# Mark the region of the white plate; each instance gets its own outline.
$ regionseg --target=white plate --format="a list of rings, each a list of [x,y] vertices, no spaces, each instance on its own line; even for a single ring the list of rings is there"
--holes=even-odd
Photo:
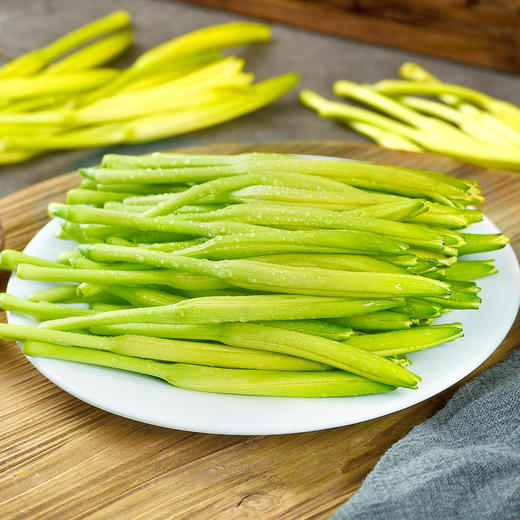
[[[46,377],[67,392],[88,403],[115,414],[154,425],[197,432],[249,435],[293,433],[323,429],[353,424],[389,414],[420,402],[442,391],[462,379],[486,360],[500,344],[513,324],[520,302],[520,270],[512,248],[508,245],[504,249],[484,254],[472,255],[473,259],[495,258],[499,273],[480,280],[482,303],[479,311],[453,311],[439,319],[435,323],[463,322],[465,336],[461,339],[410,355],[414,371],[423,378],[418,390],[400,389],[386,394],[338,398],[286,398],[222,395],[178,389],[154,378],[117,370],[46,358],[29,358],[32,364]],[[55,239],[54,234],[59,228],[61,222],[56,218],[41,230],[26,247],[24,252],[54,261],[57,254],[74,248],[76,243]],[[57,285],[52,283],[20,280],[13,274],[9,281],[7,292],[25,298],[34,290]],[[495,233],[500,232],[489,219],[484,218],[483,222],[473,225],[470,231],[481,233]],[[15,324],[36,324],[35,319],[9,311],[8,322]]]

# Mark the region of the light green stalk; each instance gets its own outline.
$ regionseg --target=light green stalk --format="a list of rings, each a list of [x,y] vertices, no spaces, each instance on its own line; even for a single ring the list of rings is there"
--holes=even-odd
[[[327,320],[340,326],[350,327],[355,330],[366,332],[375,332],[407,329],[411,327],[413,323],[409,316],[400,312],[386,311],[382,310],[368,315],[345,317],[345,316]]]
[[[202,223],[183,220],[168,216],[164,217],[146,218],[141,216],[78,205],[69,206],[58,203],[51,203],[48,207],[49,215],[61,217],[74,223],[85,224],[100,224],[104,226],[109,226],[110,235],[117,235],[126,228],[126,232],[136,236],[135,230],[162,233],[165,237],[172,234],[197,235],[213,237],[225,234],[265,231],[267,228],[234,222],[222,222]],[[99,231],[100,236],[106,236],[102,234],[108,229],[95,226],[94,230]],[[145,241],[138,237],[137,241]]]
[[[375,218],[363,214],[363,210],[337,211],[308,207],[294,207],[272,205],[246,204],[240,204],[209,212],[205,212],[195,215],[185,215],[178,217],[200,221],[238,221],[257,225],[299,229],[306,228],[346,230],[348,229],[376,233],[412,245],[416,245],[435,250],[443,250],[444,244],[454,246],[462,245],[463,241],[459,235],[449,231],[423,226],[407,223],[391,222],[384,218]]]
[[[266,201],[278,203],[298,203],[308,205],[315,205],[313,204],[326,205],[326,209],[332,209],[339,210],[343,209],[348,210],[362,206],[370,206],[380,204],[395,202],[402,200],[393,195],[374,192],[367,192],[354,188],[349,192],[325,191],[313,191],[305,189],[299,189],[287,187],[275,187],[264,185],[255,185],[233,191],[228,196],[228,200],[232,202],[251,202],[262,203]]]
[[[193,205],[187,205],[180,208],[170,215],[172,216],[185,218],[191,220],[196,220],[189,218],[189,215],[195,215],[224,208],[226,204],[197,204]],[[128,213],[137,213],[144,214],[150,207],[146,205],[135,205],[122,202],[108,201],[103,206],[104,209],[111,210],[120,211]],[[169,198],[169,195],[165,195],[158,200],[165,200]]]
[[[28,137],[6,137],[2,140],[5,151],[18,149],[41,150],[79,148],[121,143],[137,143],[176,135],[215,125],[255,110],[273,102],[287,92],[299,81],[295,74],[290,73],[260,82],[250,87],[238,89],[221,88],[222,101],[198,107],[188,107],[183,110],[174,111],[132,119],[125,122],[104,124],[91,127],[70,130],[56,135]],[[56,81],[52,86],[56,89]]]
[[[213,238],[205,243],[179,252],[182,256],[204,257],[216,259],[234,258],[270,254],[296,252],[307,253],[341,253],[377,255],[404,255],[408,248],[408,244],[403,241],[396,242],[397,238],[363,231],[315,229],[304,230],[279,230],[273,229],[272,232],[264,232],[240,233]],[[456,255],[456,250],[451,246],[445,246],[443,240],[422,241],[418,239],[407,238],[407,243],[435,252]]]
[[[132,193],[117,192],[101,191],[85,189],[72,189],[67,192],[66,200],[67,204],[91,204],[101,206],[107,202],[112,201],[123,201],[124,199],[133,195]]]
[[[49,75],[56,76],[93,68],[101,65],[110,61],[127,49],[132,43],[132,31],[130,29],[117,32],[91,44],[62,59],[46,68],[43,72],[44,75]]]
[[[434,260],[438,266],[447,266],[451,265],[457,261],[457,255],[445,255],[445,254],[429,250],[426,250],[418,248],[409,248],[408,252],[415,255],[419,260]]]
[[[26,112],[39,109],[55,107],[60,109],[62,104],[66,101],[65,96],[57,94],[46,96],[40,96],[32,98],[13,100],[4,99],[0,101],[0,111],[13,113],[18,112]]]
[[[456,125],[464,132],[470,136],[488,146],[509,149],[514,149],[515,145],[507,141],[483,124],[480,117],[478,117],[479,112],[474,112],[470,109],[458,110],[438,102],[413,96],[403,96],[399,101],[406,106],[435,117],[440,118]]]
[[[361,255],[335,254],[307,254],[302,253],[298,254],[279,254],[251,257],[250,260],[284,265],[310,267],[320,267],[328,269],[344,270],[349,271],[380,272],[406,274],[406,270],[387,262],[368,256]]]
[[[127,155],[110,153],[104,155],[101,164],[101,169],[116,170],[167,170],[183,168],[217,167],[224,166],[227,168],[223,171],[233,170],[238,166],[242,164],[245,158],[254,156],[259,160],[276,158],[282,155],[256,152],[241,154],[190,154],[170,152],[154,152],[149,154],[135,155]],[[150,171],[151,176],[157,173]],[[211,178],[204,177],[204,181]],[[242,169],[240,173],[246,173]],[[289,157],[284,154],[283,157]]]
[[[217,340],[225,344],[240,345],[243,338],[249,338],[249,342],[256,335],[261,334],[264,329],[262,325],[252,324],[245,324],[189,325],[153,324],[143,323],[129,323],[117,325],[109,325],[92,328],[96,334],[109,335],[138,335],[167,338],[177,338],[199,340]],[[452,324],[427,327],[419,327],[401,331],[351,336],[344,341],[348,344],[384,357],[418,350],[456,339],[461,336],[462,329],[460,324]],[[268,327],[277,327],[285,322],[268,322]],[[299,320],[293,323],[297,324],[306,320]]]
[[[169,364],[89,349],[62,346],[39,342],[31,341],[25,343],[24,350],[25,355],[48,357],[121,369],[149,375],[163,379],[172,385],[191,390],[210,392],[235,394],[292,397],[328,397],[358,395],[391,391],[394,387],[340,371],[314,372],[289,372],[258,370],[248,370],[217,368],[185,364]]]
[[[422,200],[415,200],[411,199],[406,201],[381,204],[370,206],[366,206],[359,208],[348,210],[351,215],[356,216],[368,216],[376,218],[381,218],[386,220],[401,221],[409,221],[427,213],[429,210],[427,202]]]
[[[113,182],[135,182],[158,183],[170,182],[174,179],[182,179],[194,182],[202,182],[222,176],[254,171],[295,172],[321,176],[335,179],[353,186],[374,190],[407,195],[414,197],[429,197],[435,195],[474,202],[470,197],[479,193],[473,182],[433,172],[347,161],[337,161],[303,158],[279,154],[264,154],[256,153],[231,156],[205,156],[174,154],[153,154],[139,157],[129,156],[109,156],[103,164],[105,168],[97,171],[97,180],[102,183]],[[107,169],[124,168],[123,172],[111,172]],[[88,170],[84,173],[96,174],[96,170]],[[397,197],[383,202],[401,200]],[[318,99],[329,103],[318,95]]]
[[[303,103],[315,110],[322,116],[336,119],[347,124],[354,120],[377,126],[389,132],[402,136],[431,151],[461,160],[473,162],[484,166],[511,169],[520,169],[520,150],[497,150],[487,147],[446,123],[422,116],[417,113],[421,122],[416,122],[420,127],[406,125],[374,112],[342,103],[332,102],[325,99],[310,91],[303,91],[300,96]],[[403,88],[403,92],[395,92],[380,88],[381,82],[373,87],[383,93],[391,94],[407,93]],[[430,128],[422,122],[428,118],[433,122]],[[420,88],[429,86],[426,84],[418,84]],[[419,88],[411,93],[421,93]]]
[[[415,254],[407,254],[405,255],[374,255],[375,259],[383,261],[399,267],[412,267],[418,265],[418,260]]]
[[[476,120],[494,136],[496,136],[496,140],[503,146],[511,147],[512,146],[517,148],[520,147],[520,130],[512,127],[497,117],[483,110],[478,109],[472,105],[466,103],[459,105],[459,110],[464,114]]]
[[[104,302],[92,302],[90,305],[90,309],[99,313],[104,312],[106,312],[116,310],[123,310],[128,308],[128,306],[126,305],[106,303]]]
[[[194,298],[172,305],[148,308],[129,309],[125,311],[104,313],[87,319],[56,320],[41,326],[58,330],[72,330],[101,325],[134,322],[155,323],[205,324],[233,321],[264,321],[326,318],[344,316],[358,316],[404,305],[403,301],[398,299],[379,300],[317,297],[294,295],[256,295],[252,296],[219,296]]]
[[[35,302],[58,302],[71,299],[77,297],[77,289],[78,285],[64,285],[62,286],[47,288],[35,291],[28,295],[28,300]]]
[[[453,288],[449,297],[444,299],[433,297],[427,297],[421,298],[427,301],[438,304],[440,306],[444,309],[478,309],[482,299],[472,292],[465,292],[456,290]]]
[[[478,188],[471,185],[462,187],[457,181],[441,182],[436,178],[428,178],[430,172],[419,172],[415,170],[387,166],[371,165],[372,169],[367,169],[365,164],[361,163],[333,161],[313,161],[309,159],[296,159],[288,162],[279,168],[297,169],[303,173],[312,172],[316,175],[328,176],[359,188],[400,194],[417,198],[430,198],[444,205],[453,206],[451,199],[460,201],[465,204],[475,203],[482,200],[478,198]],[[371,205],[381,203],[403,201],[402,197],[387,194],[384,198],[382,193],[377,193],[379,198],[366,203]],[[364,191],[351,189],[350,194],[359,196],[368,194]],[[325,163],[341,163],[347,166],[331,168]],[[402,177],[397,182],[394,177]],[[284,164],[278,160],[277,164]],[[418,183],[422,187],[415,187]],[[295,163],[291,168],[291,162]],[[313,166],[312,162],[318,163]]]
[[[174,242],[154,243],[139,243],[135,244],[137,247],[168,252],[178,251],[180,250],[189,248],[205,242],[207,240],[204,238],[199,238],[191,240],[186,240]],[[111,243],[108,239],[105,243],[115,245],[124,245],[122,244]]]
[[[447,342],[452,341],[463,336],[461,324],[452,324],[450,325],[441,325],[425,327],[417,327],[406,330],[388,332],[376,334],[358,335],[353,336],[345,341],[346,344],[376,353],[382,356],[390,356],[417,351]]]
[[[56,331],[35,327],[0,324],[0,337],[8,339],[41,341],[76,347],[83,347],[135,357],[162,361],[186,363],[201,365],[233,368],[293,371],[321,371],[330,369],[327,365],[304,359],[273,352],[226,346],[218,343],[213,343],[154,338],[135,335],[124,335],[111,337]]]
[[[440,120],[424,116],[402,104],[375,91],[368,87],[362,86],[346,80],[341,80],[334,83],[333,90],[336,95],[357,100],[384,112],[408,124],[425,132],[437,133],[444,135],[448,139],[455,140],[462,146],[473,145],[473,141],[450,125]]]
[[[180,61],[188,57],[237,45],[268,42],[270,38],[270,29],[268,25],[248,22],[234,22],[207,27],[191,32],[164,43],[142,54],[131,67],[126,70],[116,79],[83,100],[87,104],[116,92],[136,79],[174,66]]]
[[[402,80],[383,80],[373,85],[374,90],[378,92],[391,95],[414,94],[439,96],[448,94],[456,96],[460,99],[468,101],[488,110],[507,124],[518,131],[520,128],[520,109],[514,105],[505,101],[496,99],[479,91],[463,86],[439,82],[440,83],[425,83]]]
[[[131,287],[120,285],[110,285],[106,286],[102,286],[102,290],[107,293],[114,295],[127,301],[133,306],[138,307],[168,305],[174,304],[185,299],[184,297],[165,291],[148,287],[144,288],[140,287]]]
[[[29,301],[6,293],[0,293],[0,308],[4,310],[26,314],[33,316],[39,320],[51,320],[72,317],[83,316],[97,313],[89,309],[66,306],[42,301],[38,302]]]
[[[109,97],[116,96],[150,88],[169,81],[188,75],[205,66],[223,59],[222,51],[207,51],[199,54],[191,55],[176,61],[170,68],[161,70],[136,78],[116,92],[107,95]],[[85,105],[85,100],[80,100],[80,105]],[[96,103],[97,99],[94,99],[92,104]],[[91,99],[90,96],[87,101]]]
[[[135,271],[154,270],[153,266],[126,262],[119,262],[116,264],[112,263],[98,262],[90,260],[82,256],[75,258],[71,258],[69,262],[71,267],[75,269],[98,269],[124,271]],[[124,246],[128,248],[128,245]]]
[[[440,282],[417,276],[386,273],[351,272],[318,268],[306,268],[286,266],[241,260],[227,260],[216,262],[157,251],[143,249],[94,244],[79,247],[85,256],[98,261],[133,261],[164,268],[179,270],[201,275],[210,276],[224,280],[232,285],[253,290],[329,296],[356,296],[362,294],[371,294],[379,297],[396,296],[431,295],[443,297],[449,294],[447,286]]]
[[[227,283],[216,278],[168,270],[143,270],[139,271],[127,270],[107,270],[101,269],[97,270],[83,269],[51,268],[20,264],[17,271],[17,276],[23,279],[46,281],[71,282],[77,283],[88,282],[103,284],[117,283],[127,285],[162,285],[178,289],[189,290],[211,290],[229,287]]]
[[[442,306],[434,303],[422,300],[418,298],[406,298],[406,305],[398,310],[400,311],[398,312],[406,314],[411,318],[415,320],[418,319],[424,319],[438,317],[441,315],[440,312]]]
[[[276,320],[265,323],[269,326],[304,333],[337,341],[341,341],[350,338],[352,334],[352,329],[335,325],[321,320]]]
[[[459,255],[471,254],[496,250],[503,248],[510,242],[510,238],[502,234],[483,234],[461,233],[466,243],[461,247],[459,249]]]
[[[351,127],[358,132],[370,138],[378,144],[386,148],[401,150],[412,152],[422,152],[424,149],[410,140],[402,136],[394,134],[367,123],[359,122],[350,122]]]
[[[358,374],[376,381],[407,387],[415,388],[419,377],[401,368],[395,366],[392,362],[378,356],[344,344],[324,338],[285,329],[254,324],[247,325],[243,323],[237,342],[246,347],[297,356],[322,363]],[[96,323],[83,321],[83,325],[91,326]],[[226,341],[231,342],[228,337]],[[121,311],[112,311],[116,313]]]
[[[471,281],[453,280],[443,280],[448,283],[453,291],[458,293],[463,292],[474,294],[478,294],[482,289],[478,286],[477,286],[476,282]]]
[[[126,182],[122,184],[95,184],[98,191],[122,192],[142,195],[143,194],[157,194],[174,193],[183,191],[188,187],[181,184],[134,184]],[[92,169],[86,168],[88,169],[81,169],[80,172]],[[96,169],[100,170],[103,168],[98,168]],[[83,180],[89,180],[88,178]]]
[[[264,184],[278,187],[282,186],[295,188],[310,187],[314,184],[315,190],[322,189],[330,182],[333,188],[338,188],[344,191],[348,190],[346,186],[314,176],[298,174],[285,174],[270,173],[266,174],[254,173],[235,176],[218,178],[192,187],[183,192],[171,195],[170,197],[144,213],[144,217],[152,217],[165,215],[173,212],[186,205],[191,204],[211,196],[217,196],[222,193],[235,190],[256,184]],[[126,201],[131,204],[136,201],[134,197],[131,197]]]
[[[148,323],[124,323],[126,324],[101,326],[90,328],[95,334],[108,335],[133,334],[157,337],[208,340],[217,340],[223,343],[233,345],[238,344],[240,338],[246,330],[255,330],[247,327],[242,323],[202,325],[180,325]],[[338,326],[321,320],[279,320],[266,322],[265,325],[309,334],[339,341],[347,339],[353,334],[350,328]]]
[[[229,57],[206,65],[202,65],[185,75],[170,80],[146,87],[109,96],[71,112],[69,116],[76,124],[94,124],[131,119],[161,112],[178,110],[186,107],[197,106],[218,102],[222,97],[218,91],[224,88],[239,88],[249,86],[253,80],[253,75],[241,72],[245,60],[234,57]]]
[[[28,76],[37,72],[43,68],[48,64],[62,55],[87,42],[104,34],[122,29],[126,27],[130,24],[130,14],[126,11],[116,11],[105,17],[101,18],[74,31],[62,37],[45,47],[27,53],[11,61],[0,68],[0,78],[4,78]]]
[[[15,99],[34,96],[48,95],[56,93],[61,95],[66,94],[72,94],[87,90],[91,90],[105,83],[117,75],[118,71],[111,69],[103,69],[102,68],[61,75],[58,82],[55,77],[49,76],[40,76],[37,78],[16,78],[0,79],[0,96],[10,99]],[[61,113],[56,111],[50,118],[47,113],[43,113],[36,112],[32,117],[35,122],[40,121],[46,123],[52,122],[61,123],[62,119]],[[5,123],[10,121],[7,113],[0,112],[0,121]],[[12,115],[15,121],[19,116],[14,113]],[[52,117],[53,121],[49,121]],[[41,139],[45,138],[41,135]],[[52,139],[49,135],[48,139]]]
[[[12,150],[8,152],[0,152],[0,165],[12,164],[16,164],[30,159],[36,156],[39,152],[35,151],[19,150]]]
[[[67,206],[62,204],[54,203],[49,205],[49,215],[58,216],[76,223],[88,223],[127,227],[144,231],[149,231],[165,233],[182,233],[193,236],[200,235],[215,239],[205,247],[227,243],[243,242],[248,245],[255,243],[263,243],[305,245],[315,247],[319,247],[349,250],[360,250],[365,253],[369,251],[379,254],[397,255],[406,253],[407,246],[389,238],[366,232],[347,230],[331,230],[289,231],[269,228],[236,222],[200,222],[190,221],[173,217],[143,217],[139,215],[132,215],[130,219],[128,214],[83,206]],[[251,256],[266,254],[265,250],[256,250]],[[444,250],[442,244],[439,250]],[[190,250],[195,251],[196,246]],[[272,252],[282,252],[286,250]]]
[[[84,224],[80,225],[72,222],[63,222],[61,231],[57,236],[61,238],[74,240],[79,243],[93,243],[104,242],[111,237],[117,237],[121,239],[135,240],[137,243],[142,242],[168,242],[186,239],[185,235],[172,233],[154,232],[138,232],[130,230],[128,227],[116,226],[110,226],[94,224]]]
[[[5,249],[0,252],[0,270],[16,270],[19,264],[24,263],[44,267],[63,268],[62,264],[23,253],[12,249]]]
[[[480,110],[473,105],[462,101],[458,96],[450,94],[443,94],[438,97],[447,104],[455,106],[463,115],[471,117],[474,121],[489,132],[488,136],[492,138],[496,145],[505,146],[520,146],[520,132],[505,123],[497,117],[484,110]],[[420,66],[416,64],[408,62],[403,64],[399,70],[401,77],[408,80],[439,84],[443,83],[437,78]]]
[[[291,182],[293,176],[299,176],[288,172],[268,175],[262,174],[262,177],[252,175],[243,177],[254,179],[256,177],[257,181],[245,187],[238,188],[233,191],[216,193],[198,200],[202,204],[223,204],[237,202],[252,202],[263,205],[268,201],[269,205],[285,206],[297,204],[302,204],[306,207],[321,207],[325,209],[352,210],[367,206],[403,203],[411,200],[388,194],[364,191],[330,180],[322,181],[319,187],[313,186],[311,177],[302,185],[297,186],[295,182]],[[174,194],[178,196],[165,195],[137,196],[129,197],[125,202],[130,205],[137,205],[152,206],[177,199],[180,194]],[[239,184],[239,177],[235,177],[233,183]],[[279,178],[286,178],[284,183],[279,182]],[[333,183],[336,185],[330,186],[322,185]],[[219,179],[205,183],[215,182]]]
[[[467,261],[459,260],[458,262],[445,269],[445,279],[452,281],[468,281],[497,273],[498,271],[494,266],[494,260]]]

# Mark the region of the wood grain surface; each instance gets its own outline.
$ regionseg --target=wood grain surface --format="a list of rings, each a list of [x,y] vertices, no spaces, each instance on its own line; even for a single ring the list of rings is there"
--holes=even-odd
[[[189,520],[240,519],[279,520],[326,519],[358,489],[367,474],[386,450],[414,426],[434,414],[454,392],[455,386],[422,403],[388,416],[355,425],[310,433],[269,436],[230,436],[193,433],[150,426],[104,412],[72,397],[48,381],[33,368],[14,342],[0,342],[0,519],[5,520],[140,519]],[[264,151],[321,154],[440,171],[478,180],[486,196],[485,212],[511,239],[516,251],[520,251],[520,177],[505,172],[491,171],[431,155],[384,150],[376,146],[347,142],[292,142],[221,144],[187,149],[191,151],[214,153]],[[63,200],[66,190],[78,184],[79,176],[74,173],[57,177],[0,200],[0,219],[4,225],[6,247],[21,249],[46,221],[46,205],[51,201]],[[519,319],[497,351],[480,367],[467,380],[512,352],[520,342]]]
[[[520,3],[515,0],[317,0],[208,0],[186,0],[196,4],[224,9],[288,24],[370,42],[413,51],[471,64],[513,72],[520,72]]]

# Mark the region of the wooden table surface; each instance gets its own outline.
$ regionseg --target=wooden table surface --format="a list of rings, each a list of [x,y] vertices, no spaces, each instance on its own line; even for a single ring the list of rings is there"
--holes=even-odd
[[[14,342],[0,342],[0,516],[1,520],[97,519],[196,520],[225,519],[294,520],[327,518],[358,489],[367,474],[386,450],[414,426],[434,414],[454,392],[456,386],[422,403],[385,417],[350,426],[300,434],[265,436],[231,436],[194,433],[151,426],[113,415],[88,405],[69,395],[40,375],[24,357]],[[486,170],[430,155],[385,150],[372,145],[334,141],[220,144],[189,149],[197,152],[234,153],[255,150],[329,155],[441,171],[478,180],[486,196],[485,213],[510,237],[516,251],[520,251],[520,177],[508,173]],[[6,247],[21,249],[47,220],[45,208],[50,201],[64,200],[65,191],[78,184],[78,174],[68,174],[44,182],[0,200],[0,218],[4,227]],[[511,353],[520,342],[520,322],[518,318],[508,336],[496,351],[469,379]],[[0,281],[5,288],[6,276]]]

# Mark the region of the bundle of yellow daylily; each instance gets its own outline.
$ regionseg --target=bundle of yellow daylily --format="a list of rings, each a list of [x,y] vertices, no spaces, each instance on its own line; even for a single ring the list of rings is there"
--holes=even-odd
[[[411,151],[429,151],[461,160],[489,167],[520,171],[520,108],[508,102],[496,99],[484,93],[467,87],[442,82],[417,64],[404,63],[399,70],[402,80],[383,80],[371,85],[361,85],[345,80],[339,80],[333,85],[334,94],[344,98],[348,98],[375,108],[378,112],[341,102],[331,101],[310,90],[301,91],[300,98],[302,103],[318,112],[321,116],[338,120],[386,147]]]
[[[0,164],[19,162],[45,151],[120,143],[135,143],[176,135],[227,121],[273,102],[297,83],[297,75],[290,73],[253,84],[253,75],[242,71],[244,61],[236,57],[223,57],[220,50],[233,46],[270,41],[270,29],[266,24],[239,22],[207,27],[170,40],[144,53],[126,70],[107,68],[103,66],[131,45],[130,15],[125,11],[118,11],[77,30],[40,49],[25,54],[0,67]]]

